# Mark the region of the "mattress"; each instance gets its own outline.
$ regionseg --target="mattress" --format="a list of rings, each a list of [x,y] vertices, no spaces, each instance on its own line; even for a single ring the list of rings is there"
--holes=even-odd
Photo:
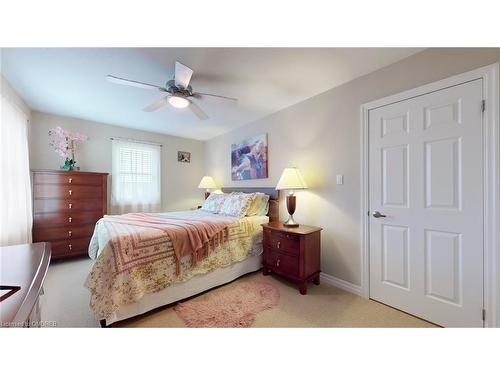
[[[239,262],[236,262],[226,267],[216,269],[209,273],[196,275],[189,280],[181,283],[174,284],[157,292],[145,295],[137,302],[121,306],[121,307],[105,320],[107,325],[139,315],[146,313],[159,307],[167,305],[193,296],[232,281],[243,275],[260,270],[262,262],[262,255],[252,255]]]
[[[168,238],[163,240],[152,257],[147,258],[147,262],[134,262],[143,257],[143,248],[128,249],[136,254],[129,268],[117,268],[121,254],[116,254],[108,233],[102,225],[97,224],[89,250],[89,256],[95,260],[85,284],[90,291],[91,298],[90,306],[99,320],[105,320],[109,323],[130,317],[193,295],[234,279],[245,273],[254,271],[260,268],[260,256],[262,252],[262,224],[268,222],[268,216],[253,216],[239,219],[234,217],[227,226],[227,240],[215,248],[205,259],[191,265],[191,256],[186,256],[178,262],[175,256],[172,245]],[[171,213],[167,215],[183,218],[203,219],[205,217],[217,217],[218,215],[197,210]],[[209,276],[210,282],[196,281],[216,271],[218,276]]]

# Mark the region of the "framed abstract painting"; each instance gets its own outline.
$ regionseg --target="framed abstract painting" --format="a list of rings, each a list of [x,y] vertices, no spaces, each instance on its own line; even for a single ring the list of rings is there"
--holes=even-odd
[[[268,153],[267,134],[256,135],[231,146],[231,170],[232,180],[244,180],[268,178]]]

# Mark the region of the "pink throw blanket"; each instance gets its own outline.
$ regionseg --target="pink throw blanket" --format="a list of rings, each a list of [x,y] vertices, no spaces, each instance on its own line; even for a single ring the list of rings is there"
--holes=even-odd
[[[204,217],[198,219],[146,213],[131,213],[122,215],[104,217],[101,221],[109,233],[115,257],[118,272],[125,270],[138,264],[142,264],[159,259],[164,256],[159,245],[170,240],[176,256],[176,268],[178,275],[180,272],[180,261],[185,255],[190,255],[192,266],[210,254],[213,249],[223,243],[227,238],[227,227],[234,219],[221,217],[217,218]]]

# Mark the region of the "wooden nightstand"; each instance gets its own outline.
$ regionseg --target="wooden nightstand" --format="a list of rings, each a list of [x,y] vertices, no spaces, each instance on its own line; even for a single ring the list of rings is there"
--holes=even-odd
[[[282,222],[273,222],[266,224],[262,224],[263,228],[263,274],[267,275],[271,272],[275,273],[299,283],[299,289],[301,294],[306,294],[308,281],[312,280],[317,286],[320,282],[320,233],[322,228],[303,225],[292,228],[285,227]]]

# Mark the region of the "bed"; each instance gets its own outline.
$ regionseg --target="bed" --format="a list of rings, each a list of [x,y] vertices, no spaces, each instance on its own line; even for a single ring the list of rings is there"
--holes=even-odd
[[[146,214],[147,230],[145,229],[141,214],[131,214],[106,217],[106,224],[100,220],[97,224],[89,248],[89,255],[94,261],[85,285],[90,290],[90,306],[102,326],[108,326],[116,322],[140,315],[152,310],[187,298],[232,281],[245,274],[259,270],[262,262],[262,229],[261,224],[279,220],[279,192],[271,188],[222,188],[223,192],[263,193],[269,196],[267,215],[246,216],[242,218],[224,216],[200,210],[183,211],[160,214]],[[178,252],[182,245],[193,240],[170,231],[170,236],[158,235],[164,227],[164,222],[173,223],[181,229],[178,233],[188,231],[193,224],[207,226],[217,232],[220,228],[224,228],[224,237],[211,236],[211,246],[204,246],[203,254]],[[120,231],[126,231],[128,236],[122,236]]]

